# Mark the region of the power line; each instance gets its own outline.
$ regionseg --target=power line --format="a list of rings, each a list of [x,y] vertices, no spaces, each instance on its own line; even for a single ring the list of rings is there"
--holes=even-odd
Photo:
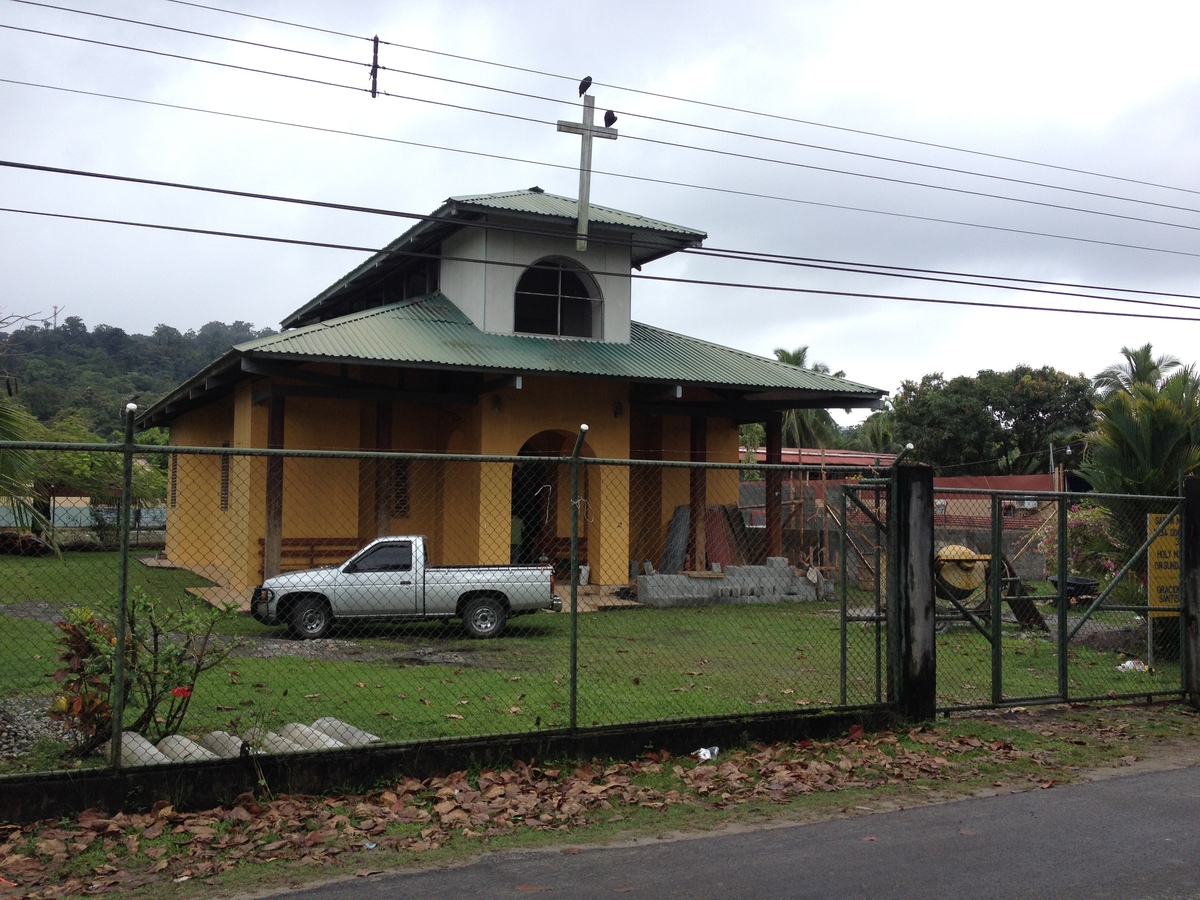
[[[370,68],[370,64],[362,61],[330,56],[303,50],[221,35],[135,19],[41,2],[37,0],[10,0],[15,3],[112,21],[169,31],[175,33],[228,42],[240,45],[289,53],[330,62],[334,62]]]
[[[1188,257],[1200,257],[1200,252],[1178,250],[1126,242],[1114,241],[938,217],[789,197],[716,186],[670,180],[597,169],[593,169],[594,174],[653,184],[699,190],[735,196],[918,221],[938,224],[987,230],[1024,236],[1054,239],[1086,244]],[[575,171],[575,166],[389,137],[184,105],[4,78],[0,78],[0,82],[158,107],[312,131],[387,142],[402,145],[536,166]]]
[[[1098,294],[1059,290],[1034,285],[1049,285],[1054,283],[994,276],[959,273],[944,273],[945,277],[932,274],[918,274],[929,270],[902,270],[898,267],[872,267],[868,264],[763,257],[756,254],[705,248],[682,251],[688,254],[730,259],[746,262],[758,262],[828,271],[948,284],[1085,299],[1094,299],[1140,305],[1197,310],[1195,306],[1162,301],[1121,298]],[[1200,300],[1200,296],[1131,290],[1126,292]],[[991,279],[1015,283],[997,284],[983,279]],[[1097,290],[1124,291],[1120,288],[1097,288]],[[876,268],[887,268],[893,271],[877,271]]]
[[[638,95],[772,120],[956,153],[1072,174],[1109,180],[1144,187],[1200,195],[1200,190],[1022,158],[843,126],[763,111],[683,97],[595,80],[594,85]],[[408,44],[381,40],[380,45],[554,79],[573,84],[578,81],[578,74],[572,76]],[[282,19],[262,16],[188,0],[162,0],[169,3],[321,33],[359,40],[366,39],[361,36]]]
[[[177,189],[320,208],[418,220],[458,223],[454,218],[442,219],[430,215],[363,206],[206,186],[4,160],[0,160],[1,167]],[[929,272],[935,276],[952,275],[977,279],[998,280],[1004,276],[985,276],[857,263],[815,260],[799,257],[729,249],[697,250],[682,251],[699,255],[708,254],[743,260],[787,264],[820,264],[853,274],[884,274],[869,269],[890,268],[907,274]],[[477,223],[477,227],[508,232],[541,236],[558,234],[552,230],[492,223]],[[1062,296],[1075,296],[1084,299],[1101,299],[1115,302],[1146,303],[1125,298],[1068,293],[1063,292]],[[1200,299],[1196,296],[1161,292],[1144,292],[1121,288],[1095,288],[1126,293],[1150,293],[1160,296]],[[1030,284],[1065,286],[1060,283],[1019,279],[1005,279]],[[955,282],[969,286],[998,287],[980,280]],[[1164,302],[1150,302],[1149,305],[1175,306]],[[626,240],[614,242],[623,247],[631,246]],[[920,280],[942,281],[938,276]],[[605,243],[604,238],[596,237],[596,243]],[[858,266],[857,272],[850,268]]]
[[[1186,317],[1101,310],[1092,310],[1012,304],[1000,304],[977,301],[840,291],[825,289],[666,276],[655,276],[639,273],[593,272],[601,276],[625,277],[635,280],[780,293],[825,296],[859,300],[884,300],[1000,310],[1061,313],[1184,322],[1200,322],[1200,317]],[[5,212],[101,224],[110,224],[164,231],[321,248],[377,253],[387,249],[295,239],[211,229],[206,229],[23,209],[0,207],[0,212]],[[400,251],[391,251],[393,255],[513,267],[526,269],[531,267],[523,263]],[[392,213],[398,216],[407,216],[416,214]],[[1119,298],[1106,298],[1118,302],[1124,302]]]
[[[1184,317],[1145,313],[1104,310],[1085,310],[1017,304],[1000,304],[976,301],[853,292],[750,283],[614,272],[605,274],[639,280],[725,288],[873,300],[885,300],[980,308],[1111,316],[1185,322],[1200,322],[1200,317]],[[437,220],[427,215],[231,190],[99,173],[94,173],[0,160],[0,166],[53,173],[74,175],[248,198],[276,201],[321,208],[361,212],[421,220]],[[303,241],[249,234],[71,215],[18,209],[3,209],[9,212],[188,233],[285,243],[376,253],[382,251],[376,248]],[[454,257],[436,257],[443,259],[454,259],[483,264],[483,260]],[[1114,302],[1133,302],[1123,298],[1101,298]],[[408,256],[434,258],[431,254],[407,254]],[[525,268],[522,263],[503,264]],[[496,228],[491,224],[480,225],[476,227]]]
[[[880,162],[884,162],[1024,186],[1065,192],[1084,196],[1200,214],[1200,209],[1154,201],[988,173],[865,152],[850,150],[650,115],[635,112],[631,114],[642,120],[685,127],[715,134],[758,140],[801,149],[816,150]],[[26,5],[67,12],[243,45],[369,68],[369,63],[205,32],[71,8],[32,0],[13,0]],[[460,86],[561,105],[562,99],[416,71],[380,65],[380,70]],[[793,164],[786,161],[747,155],[749,159],[777,164]],[[823,169],[831,173],[862,177],[871,177],[857,173],[831,169]],[[687,144],[669,144],[677,147],[705,151],[710,149]],[[950,190],[934,185],[921,184],[921,186]],[[358,37],[361,41],[370,42],[370,38]],[[995,197],[990,194],[981,194],[986,197]],[[900,181],[906,185],[914,182]]]
[[[295,81],[323,86],[369,93],[369,88],[361,88],[320,79],[262,69],[163,51],[139,47],[91,38],[87,38],[8,24],[0,22],[0,29],[38,35],[151,55],[160,57],[204,64],[227,69],[282,78]]]
[[[743,251],[721,248],[695,248],[685,252],[702,255],[711,252],[719,254],[730,254],[740,258],[752,259],[762,257],[763,261],[780,260],[785,263],[794,262],[839,266],[862,267],[863,274],[870,274],[867,269],[882,269],[888,271],[876,274],[899,273],[924,273],[937,276],[951,276],[1009,282],[1018,284],[1068,286],[1084,290],[1092,290],[1193,299],[1200,300],[1200,295],[1142,289],[1047,281],[1020,277],[973,273],[866,262],[851,262],[799,256],[786,254],[763,253],[756,251]]]
[[[178,5],[191,7],[264,22],[283,25],[296,28],[335,36],[356,39],[362,39],[358,35],[320,27],[292,22],[286,20],[217,7],[187,0],[164,0]]]
[[[627,140],[798,169],[1006,202],[1190,231],[1200,231],[1200,225],[1190,225],[1128,214],[1073,206],[1066,204],[868,173],[642,136],[625,134]],[[645,118],[755,139],[775,140],[796,146],[981,178],[1111,200],[1191,213],[1200,213],[1200,209],[1012,178],[912,161],[771,138],[652,117]],[[206,59],[59,33],[0,24],[4,28],[58,38],[211,65],[351,90],[368,90],[350,85]],[[378,95],[542,125],[553,124],[547,120],[484,108],[379,90]],[[505,93],[552,103],[563,102],[556,99],[406,70],[388,70],[474,88]],[[249,43],[198,32],[184,31],[217,39]],[[154,27],[166,27],[134,20],[120,19]],[[50,6],[30,0],[17,0],[37,6]],[[279,50],[287,50],[272,45],[254,44]],[[49,7],[69,11],[76,11],[61,7]]]

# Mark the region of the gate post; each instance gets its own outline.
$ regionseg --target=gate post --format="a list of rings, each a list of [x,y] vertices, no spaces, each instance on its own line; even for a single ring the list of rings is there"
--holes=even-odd
[[[888,517],[891,549],[888,568],[889,694],[895,710],[908,721],[932,720],[936,712],[936,675],[933,522],[933,469],[924,465],[903,465],[895,468]]]
[[[1181,531],[1181,563],[1183,570],[1180,621],[1181,661],[1183,668],[1183,686],[1191,707],[1200,709],[1200,477],[1187,477],[1184,483]]]

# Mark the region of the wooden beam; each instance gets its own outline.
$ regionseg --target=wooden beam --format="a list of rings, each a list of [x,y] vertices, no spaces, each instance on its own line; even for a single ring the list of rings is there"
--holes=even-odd
[[[284,460],[282,456],[268,456],[266,467],[264,557],[263,563],[264,579],[280,574],[282,557],[282,526],[284,502]],[[268,449],[284,449],[285,400],[282,396],[271,399],[268,409]]]
[[[765,473],[765,550],[767,558],[783,556],[782,537],[782,469],[768,469]],[[766,463],[773,466],[782,464],[782,413],[776,412],[770,414],[764,423],[765,435]]]
[[[689,548],[693,571],[703,571],[707,569],[706,530],[706,481],[707,471],[702,468],[690,468],[689,473]],[[707,462],[707,418],[691,418],[690,454],[692,462]]]

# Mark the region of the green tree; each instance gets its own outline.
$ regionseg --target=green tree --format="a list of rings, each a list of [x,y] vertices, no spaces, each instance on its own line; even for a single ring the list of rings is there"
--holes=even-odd
[[[1147,538],[1145,503],[1114,495],[1176,495],[1182,476],[1196,473],[1200,466],[1200,383],[1191,367],[1180,369],[1158,384],[1148,381],[1131,381],[1129,390],[1114,390],[1098,406],[1099,420],[1088,440],[1086,455],[1080,473],[1103,496],[1099,503],[1108,515],[1119,557],[1127,557]],[[1177,647],[1178,633],[1169,628],[1156,631],[1156,639]],[[1147,574],[1145,558],[1136,561],[1134,570],[1139,584],[1144,585]]]
[[[1050,443],[1067,443],[1072,435],[1090,430],[1094,422],[1092,382],[1085,377],[1068,375],[1051,367],[1033,368],[1023,365],[1006,372],[984,370],[973,376],[960,376],[947,380],[939,373],[924,376],[920,382],[904,381],[893,402],[894,442],[913,442],[916,458],[958,474],[1014,474],[1048,470]]]
[[[1081,375],[1073,376],[1048,366],[1035,369],[1024,364],[1006,372],[981,371],[977,376],[982,395],[1001,427],[1002,470],[1010,474],[1024,474],[1049,471],[1050,444],[1062,446],[1079,439],[1094,426],[1095,418],[1095,394],[1091,380]]]
[[[790,447],[834,447],[839,443],[841,432],[828,409],[789,409],[783,413],[783,445]],[[784,348],[775,348],[774,355],[780,362],[825,375],[841,378],[845,377],[845,371],[832,373],[827,365],[820,362],[808,363],[808,346],[803,346],[791,351]]]
[[[924,376],[919,382],[903,381],[892,402],[895,431],[901,441],[913,443],[915,458],[940,468],[950,469],[956,474],[989,474],[995,472],[1003,443],[1002,429],[979,391],[974,377],[960,376],[947,380],[940,372]]]

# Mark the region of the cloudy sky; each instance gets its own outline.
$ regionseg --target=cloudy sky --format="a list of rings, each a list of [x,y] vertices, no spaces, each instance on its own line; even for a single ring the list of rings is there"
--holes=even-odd
[[[139,228],[85,219],[117,220],[367,248],[381,247],[412,224],[409,219],[14,168],[19,163],[420,214],[449,197],[530,187],[576,196],[579,139],[556,131],[555,121],[580,115],[575,83],[590,74],[598,108],[617,111],[620,139],[596,143],[592,201],[706,231],[708,249],[780,256],[785,265],[683,253],[653,264],[643,274],[685,281],[640,281],[633,286],[635,319],[758,353],[807,345],[812,358],[886,391],[933,371],[953,375],[1026,363],[1091,375],[1145,341],[1188,362],[1200,360],[1200,115],[1200,55],[1194,51],[1200,8],[1196,3],[1024,2],[754,2],[733,12],[729,2],[427,0],[422,2],[284,0],[59,0],[51,4],[0,0],[0,311],[150,333],[159,322],[187,331],[214,320],[272,326],[364,259],[363,252]],[[380,37],[379,97],[369,96],[371,37]]]

